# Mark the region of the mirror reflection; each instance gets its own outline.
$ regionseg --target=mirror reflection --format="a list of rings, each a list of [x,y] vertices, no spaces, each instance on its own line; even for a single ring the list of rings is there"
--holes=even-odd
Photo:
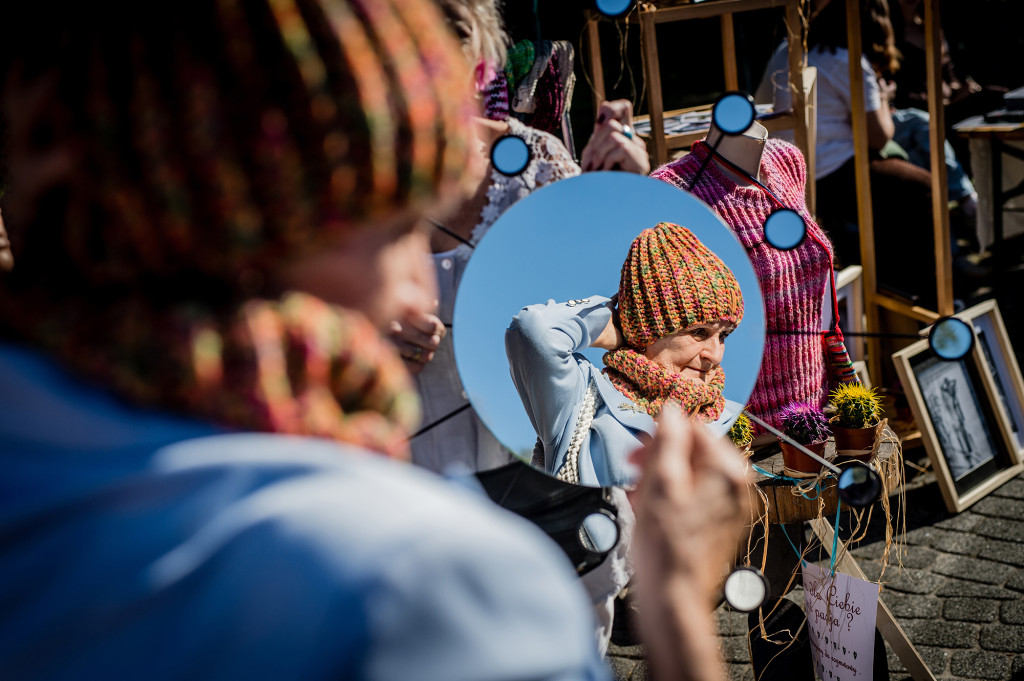
[[[882,489],[881,479],[876,471],[868,465],[858,462],[852,462],[844,467],[838,477],[837,488],[838,494],[842,502],[848,506],[856,508],[864,508],[875,502],[880,496]]]
[[[634,0],[596,0],[596,6],[597,10],[606,16],[614,18],[626,13],[632,6]]]
[[[513,176],[521,174],[530,162],[531,155],[529,146],[521,137],[514,135],[506,135],[499,138],[492,146],[490,156],[493,167],[504,175]]]
[[[723,95],[716,101],[712,113],[712,119],[716,127],[724,133],[730,135],[736,135],[745,132],[753,123],[755,116],[755,108],[753,100],[750,95],[742,92],[731,92]]]
[[[764,226],[765,239],[771,245],[777,249],[785,251],[798,247],[803,241],[806,235],[806,224],[800,215],[791,209],[780,209],[772,213],[766,220]]]
[[[725,580],[723,591],[724,598],[731,608],[740,612],[751,612],[760,607],[766,599],[768,588],[767,580],[761,571],[751,566],[743,566],[735,569]]]
[[[689,411],[723,435],[750,393],[756,379],[764,343],[764,313],[756,277],[744,249],[728,228],[701,201],[662,182],[621,173],[599,173],[568,179],[529,195],[500,218],[480,243],[466,269],[455,307],[453,335],[456,361],[469,399],[488,428],[513,452],[568,480],[593,485],[625,485],[635,477],[626,457],[655,428],[652,416],[669,395],[690,405]]]
[[[935,323],[930,330],[928,338],[930,347],[940,359],[951,361],[958,361],[967,355],[973,347],[974,339],[974,334],[969,324],[955,317],[946,317]]]
[[[594,512],[585,517],[579,524],[578,533],[580,544],[585,550],[595,553],[603,554],[612,550],[617,544],[619,537],[619,531],[617,523],[608,513]]]

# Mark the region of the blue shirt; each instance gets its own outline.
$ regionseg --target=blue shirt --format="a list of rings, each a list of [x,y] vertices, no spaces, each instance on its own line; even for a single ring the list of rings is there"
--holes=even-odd
[[[222,431],[208,424],[131,407],[72,377],[35,353],[0,344],[0,646],[0,678],[65,679],[445,679],[608,679],[608,672],[597,655],[589,603],[566,558],[540,531],[482,498],[426,472],[326,440]]]

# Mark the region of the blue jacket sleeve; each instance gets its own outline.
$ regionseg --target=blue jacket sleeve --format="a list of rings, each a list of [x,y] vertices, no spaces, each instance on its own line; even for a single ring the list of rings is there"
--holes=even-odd
[[[607,304],[609,300],[601,295],[562,303],[549,302],[526,307],[514,317],[505,335],[506,351],[513,381],[536,432],[542,443],[549,446],[562,435],[584,397],[590,375],[579,366],[580,357],[574,354],[591,345],[611,320],[611,311]]]

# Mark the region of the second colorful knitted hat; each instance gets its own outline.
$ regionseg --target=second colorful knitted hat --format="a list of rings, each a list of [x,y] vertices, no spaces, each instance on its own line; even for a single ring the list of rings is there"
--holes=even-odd
[[[686,228],[671,223],[663,222],[652,228],[644,230],[633,242],[622,268],[618,304],[622,331],[628,345],[642,350],[654,341],[697,323],[724,321],[738,324],[742,318],[744,309],[740,287],[729,267]]]

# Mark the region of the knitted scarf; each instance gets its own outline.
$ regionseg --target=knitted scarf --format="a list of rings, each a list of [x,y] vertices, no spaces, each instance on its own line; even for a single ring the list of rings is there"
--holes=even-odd
[[[779,411],[789,402],[804,401],[820,406],[828,399],[825,355],[820,335],[822,303],[832,259],[832,252],[820,244],[830,244],[827,237],[807,212],[804,196],[806,173],[803,157],[796,147],[782,140],[769,139],[763,151],[760,172],[761,179],[788,207],[794,209],[804,218],[809,234],[818,238],[807,238],[797,247],[789,251],[779,251],[765,241],[763,227],[765,219],[776,209],[775,203],[758,186],[740,186],[711,162],[691,192],[711,207],[732,229],[747,250],[762,290],[768,331],[760,372],[747,406],[752,413],[777,427]],[[694,144],[690,154],[655,170],[651,176],[686,190],[708,152],[707,147],[699,142]]]
[[[709,372],[709,382],[702,383],[677,373],[672,373],[636,350],[626,347],[607,352],[602,358],[606,366],[604,372],[616,389],[644,409],[653,417],[658,415],[666,401],[673,400],[679,403],[684,411],[704,421],[714,421],[721,415],[725,402],[722,392],[724,387],[724,371],[720,366]]]

